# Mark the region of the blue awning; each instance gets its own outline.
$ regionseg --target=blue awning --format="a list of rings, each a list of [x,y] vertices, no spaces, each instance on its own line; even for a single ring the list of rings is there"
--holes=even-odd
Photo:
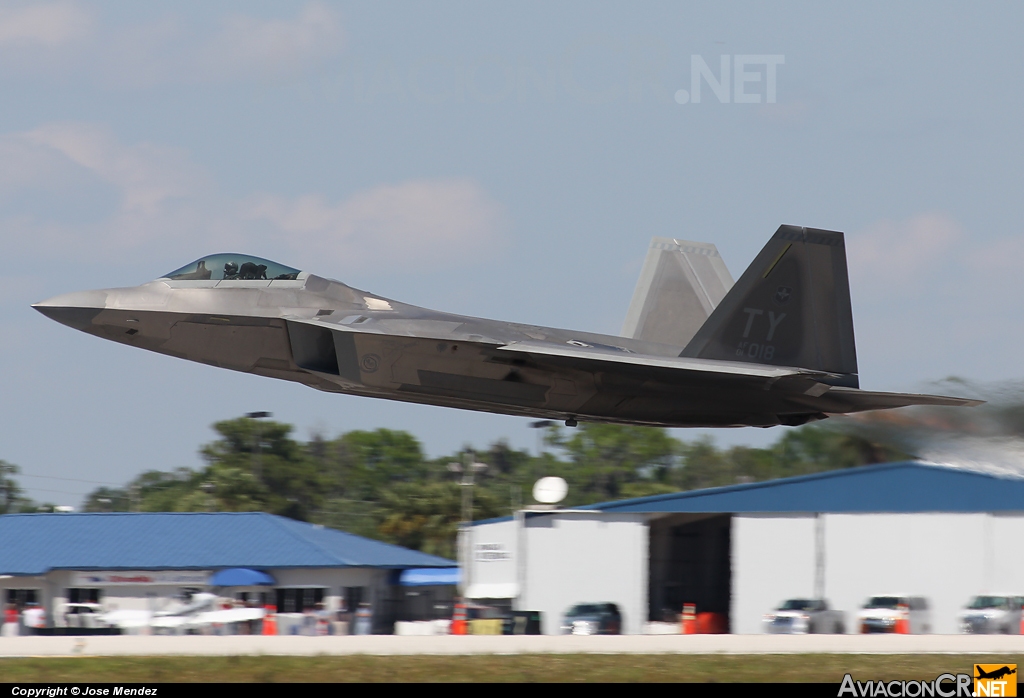
[[[457,585],[459,582],[459,568],[440,568],[438,569],[426,568],[424,569],[407,569],[403,571],[400,577],[400,585],[405,586],[424,586]]]
[[[258,586],[271,585],[275,584],[274,578],[264,572],[256,570],[244,568],[233,568],[219,571],[210,578],[209,582],[210,586],[227,587]]]

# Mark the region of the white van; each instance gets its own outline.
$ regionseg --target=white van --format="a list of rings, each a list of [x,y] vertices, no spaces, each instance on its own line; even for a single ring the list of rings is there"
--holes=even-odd
[[[906,632],[913,634],[932,633],[931,613],[928,602],[924,597],[901,594],[883,594],[870,597],[859,612],[857,618],[857,623],[860,633],[887,633]],[[907,621],[905,626],[899,621]]]

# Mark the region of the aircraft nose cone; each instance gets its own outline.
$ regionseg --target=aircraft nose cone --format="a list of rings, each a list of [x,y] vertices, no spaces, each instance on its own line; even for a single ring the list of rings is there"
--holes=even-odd
[[[106,307],[107,293],[104,291],[85,291],[60,295],[33,305],[32,307],[51,319],[78,330],[87,330],[92,324],[93,318]]]

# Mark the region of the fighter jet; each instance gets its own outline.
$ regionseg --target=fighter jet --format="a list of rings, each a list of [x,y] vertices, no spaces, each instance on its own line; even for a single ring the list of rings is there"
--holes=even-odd
[[[581,421],[669,427],[720,427],[798,425],[839,414],[916,405],[972,406],[981,403],[968,399],[860,390],[843,233],[782,225],[735,284],[714,245],[659,238],[652,241],[621,337],[473,318],[416,307],[264,259],[238,254],[209,255],[138,287],[80,292],[56,297],[32,306],[58,322],[103,338],[176,357],[268,377],[294,381],[325,391],[560,421],[571,427]]]

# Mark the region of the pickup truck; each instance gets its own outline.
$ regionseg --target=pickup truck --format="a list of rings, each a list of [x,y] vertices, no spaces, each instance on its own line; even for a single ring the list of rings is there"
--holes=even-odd
[[[844,615],[841,611],[830,609],[828,602],[821,599],[805,599],[798,598],[785,601],[778,608],[764,616],[764,624],[765,632],[778,634],[831,633],[845,634]]]
[[[1022,598],[1015,595],[980,595],[974,597],[964,610],[959,615],[959,623],[961,632],[975,634],[1000,633],[1005,634],[1020,634]]]
[[[930,607],[927,598],[903,594],[885,594],[870,597],[858,614],[857,620],[861,633],[903,633],[916,634],[932,632]]]

